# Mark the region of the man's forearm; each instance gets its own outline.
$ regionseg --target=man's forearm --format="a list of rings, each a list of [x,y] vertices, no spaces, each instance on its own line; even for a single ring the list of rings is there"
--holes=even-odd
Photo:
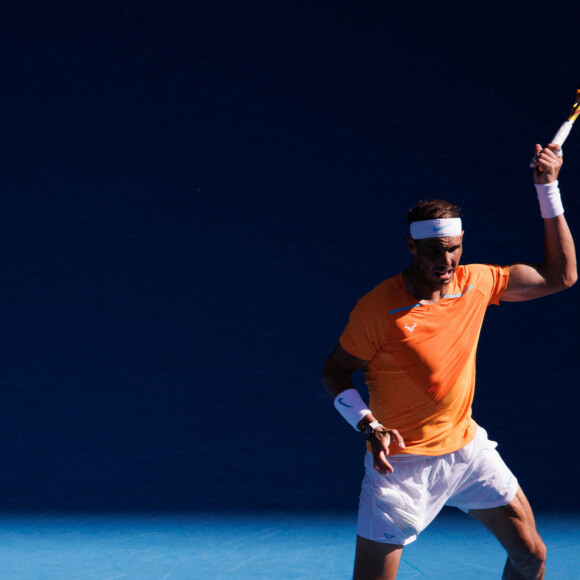
[[[545,257],[544,262],[540,268],[542,274],[554,291],[565,289],[573,285],[577,280],[577,265],[574,241],[564,215],[560,215],[556,217],[544,219],[545,233]]]
[[[351,378],[351,373],[347,371],[342,371],[335,369],[328,363],[324,366],[321,377],[322,381],[325,388],[334,400],[341,392],[354,387]]]

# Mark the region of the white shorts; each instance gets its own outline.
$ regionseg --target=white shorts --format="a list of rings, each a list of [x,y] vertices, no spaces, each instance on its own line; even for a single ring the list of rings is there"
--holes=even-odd
[[[446,504],[467,512],[471,509],[495,508],[510,503],[518,491],[518,482],[496,451],[497,443],[489,440],[485,429],[478,427],[474,440],[465,447],[455,452],[440,456],[397,455],[388,458],[395,472],[385,477],[373,468],[373,456],[367,452],[365,456],[365,470],[360,499],[357,532],[361,537],[379,542],[405,545],[414,541],[420,532],[426,528]]]

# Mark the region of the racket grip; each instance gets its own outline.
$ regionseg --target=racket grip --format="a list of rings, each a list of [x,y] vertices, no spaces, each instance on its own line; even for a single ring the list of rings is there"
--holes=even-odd
[[[562,125],[556,134],[553,138],[551,142],[552,144],[563,145],[571,130],[573,125],[573,121],[565,121]]]
[[[559,146],[563,145],[571,130],[574,122],[569,120],[564,122],[554,136],[550,143],[559,145]],[[535,155],[532,159],[529,165],[530,168],[534,168],[539,155]],[[561,148],[555,153],[561,155]]]

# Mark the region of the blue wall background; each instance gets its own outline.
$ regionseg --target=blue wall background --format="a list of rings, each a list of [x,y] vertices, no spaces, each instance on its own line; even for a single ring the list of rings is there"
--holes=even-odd
[[[567,115],[578,81],[578,37],[571,13],[529,2],[486,4],[469,9],[460,3],[308,2],[214,1],[210,3],[65,2],[3,5],[0,44],[3,85],[0,220],[1,285],[0,510],[112,511],[191,510],[356,509],[361,472],[362,443],[334,410],[319,381],[320,368],[333,347],[358,296],[409,263],[404,244],[406,210],[420,198],[444,196],[464,207],[466,260],[496,263],[542,259],[543,232],[528,163],[536,142],[546,143]],[[526,304],[510,304],[490,309],[480,344],[475,418],[488,429],[537,509],[580,509],[574,461],[578,403],[577,368],[578,287],[565,293]],[[571,133],[561,180],[568,221],[579,235],[580,139]]]

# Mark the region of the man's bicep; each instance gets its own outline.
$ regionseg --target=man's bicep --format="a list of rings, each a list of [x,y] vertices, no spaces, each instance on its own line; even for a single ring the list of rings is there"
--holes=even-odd
[[[542,297],[554,292],[548,284],[546,279],[542,274],[540,270],[540,265],[529,264],[525,263],[518,263],[510,266],[508,283],[505,291],[501,298],[501,301],[524,301]]]

